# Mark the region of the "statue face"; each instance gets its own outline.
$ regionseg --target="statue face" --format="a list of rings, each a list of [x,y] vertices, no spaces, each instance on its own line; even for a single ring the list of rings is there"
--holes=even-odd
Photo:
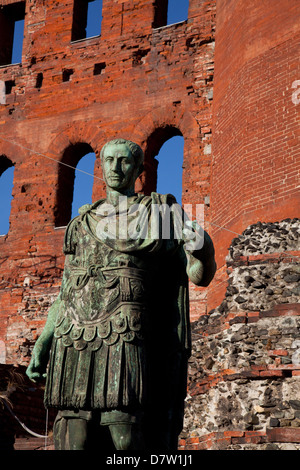
[[[133,188],[137,175],[137,170],[135,160],[127,144],[110,144],[105,148],[102,160],[102,168],[105,181],[108,187],[115,190],[123,190]]]

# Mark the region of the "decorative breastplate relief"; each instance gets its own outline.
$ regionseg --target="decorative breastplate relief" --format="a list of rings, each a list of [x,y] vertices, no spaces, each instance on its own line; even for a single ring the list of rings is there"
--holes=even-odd
[[[135,267],[129,260],[120,260],[116,259],[112,265],[104,267],[94,264],[86,268],[74,267],[67,282],[61,311],[57,319],[55,334],[56,338],[62,337],[66,347],[73,344],[75,348],[80,350],[88,346],[95,350],[99,348],[103,341],[109,345],[114,344],[120,337],[125,341],[133,341],[135,337],[142,338],[142,326],[147,308],[146,287],[148,274],[145,270]]]

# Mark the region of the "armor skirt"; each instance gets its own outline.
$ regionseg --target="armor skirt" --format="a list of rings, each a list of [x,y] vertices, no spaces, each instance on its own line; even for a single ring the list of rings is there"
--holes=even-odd
[[[136,338],[132,341],[124,341],[120,336],[116,343],[109,345],[104,342],[99,346],[93,348],[93,340],[82,349],[75,348],[74,343],[68,346],[64,344],[63,337],[54,337],[53,340],[48,369],[44,402],[46,407],[52,407],[62,409],[97,409],[104,410],[129,408],[143,405],[145,397],[145,357],[143,340]]]

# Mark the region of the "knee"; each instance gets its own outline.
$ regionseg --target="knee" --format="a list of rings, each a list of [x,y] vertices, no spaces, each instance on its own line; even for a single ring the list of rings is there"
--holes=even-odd
[[[112,439],[115,446],[116,450],[134,450],[135,448],[135,444],[133,435],[134,435],[132,427],[134,426],[130,425],[116,424],[117,425],[112,425],[109,427]]]
[[[85,450],[87,443],[87,421],[82,419],[70,419],[68,423],[69,437],[69,444],[70,450]]]

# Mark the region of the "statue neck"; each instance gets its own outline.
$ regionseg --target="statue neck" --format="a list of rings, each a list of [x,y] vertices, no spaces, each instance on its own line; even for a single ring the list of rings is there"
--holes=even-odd
[[[114,206],[118,206],[120,201],[119,200],[120,197],[131,197],[135,195],[135,193],[134,188],[130,188],[123,191],[117,191],[107,187],[106,202],[113,205]]]

